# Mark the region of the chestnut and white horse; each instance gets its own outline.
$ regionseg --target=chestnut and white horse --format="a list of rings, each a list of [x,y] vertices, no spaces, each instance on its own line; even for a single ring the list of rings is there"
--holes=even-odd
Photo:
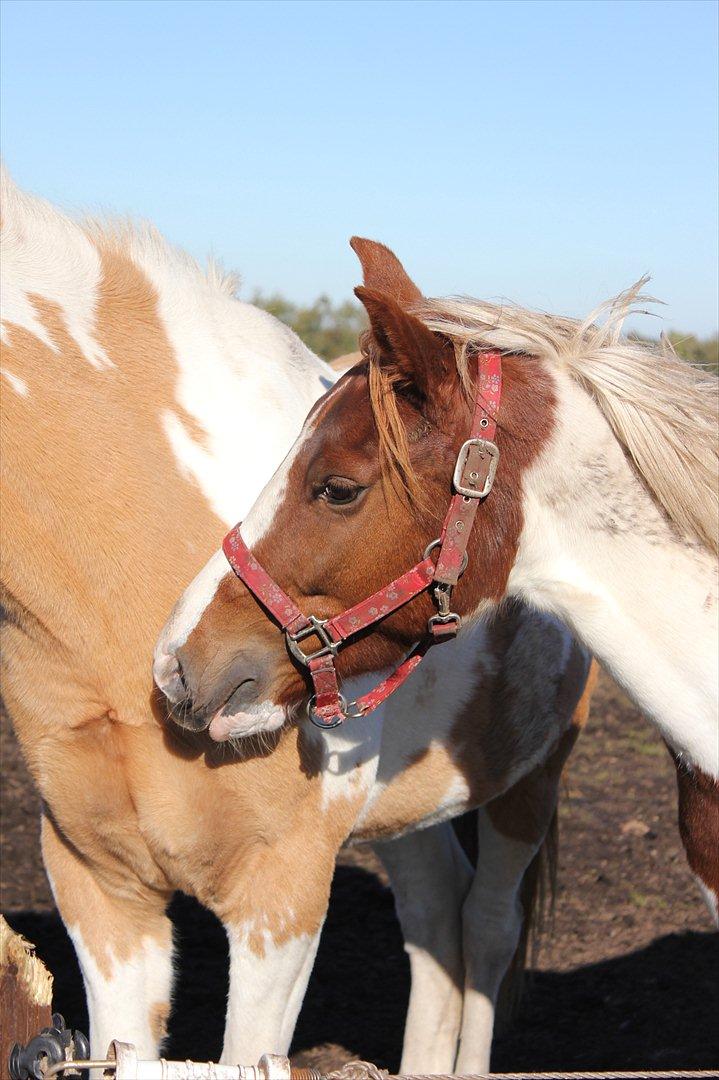
[[[523,601],[568,625],[626,689],[661,732],[677,762],[681,830],[690,865],[715,912],[719,887],[719,734],[717,724],[717,380],[660,347],[621,338],[621,323],[638,295],[638,287],[614,301],[602,326],[468,300],[425,300],[393,254],[379,243],[356,239],[353,244],[364,268],[364,287],[356,290],[371,319],[362,363],[351,369],[312,411],[295,446],[230,541],[243,547],[247,570],[217,554],[185,593],[159,642],[156,672],[173,702],[220,738],[279,727],[287,710],[306,698],[306,683],[289,656],[277,627],[258,602],[257,574],[265,570],[292,619],[311,614],[331,621],[322,642],[350,609],[408,571],[442,528],[459,449],[469,435],[479,358],[499,351],[504,371],[497,442],[500,463],[492,491],[479,508],[467,548],[469,567],[454,591],[453,607],[471,634],[484,613],[506,600]],[[427,590],[357,637],[337,658],[339,675],[377,682],[379,671],[393,665],[423,635],[432,607]],[[450,647],[442,644],[432,654],[444,694],[455,693]],[[269,586],[264,598],[270,613],[280,618]],[[347,724],[353,732],[369,721],[353,720]]]
[[[264,740],[246,740],[235,754],[203,732],[192,733],[196,715],[179,711],[182,726],[169,724],[150,675],[152,644],[178,593],[206,561],[230,523],[245,513],[295,437],[310,406],[332,382],[332,372],[274,318],[234,299],[232,283],[173,250],[152,230],[80,225],[4,180],[2,236],[3,312],[2,534],[3,694],[43,803],[42,852],[58,906],[77,950],[87,993],[93,1053],[102,1056],[111,1037],[135,1043],[142,1057],[156,1057],[170,1006],[173,946],[166,905],[177,888],[195,896],[219,916],[229,935],[231,964],[224,1060],[252,1062],[263,1052],[287,1050],[304,993],[325,914],[337,850],[348,838],[379,840],[392,883],[411,961],[413,984],[406,1034],[405,1067],[450,1070],[456,1057],[467,1070],[487,1068],[496,993],[515,953],[555,807],[559,772],[588,707],[588,657],[559,622],[518,606],[445,648],[388,705],[365,722],[332,733],[292,724]],[[222,559],[214,558],[175,615],[170,645],[179,649],[184,627],[199,655],[204,607],[227,587],[233,646],[211,632],[202,645],[210,678],[230,678],[238,707],[252,714],[253,685],[234,673],[262,661],[252,650],[263,619],[252,606],[243,624]],[[445,820],[469,806],[485,805],[479,813],[480,868],[473,873]],[[268,716],[258,706],[243,732],[266,728]]]

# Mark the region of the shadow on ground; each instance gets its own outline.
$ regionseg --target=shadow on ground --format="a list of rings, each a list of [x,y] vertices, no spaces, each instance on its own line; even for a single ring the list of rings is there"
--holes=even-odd
[[[565,1070],[631,1068],[709,1068],[719,1063],[719,935],[687,931],[663,936],[638,951],[568,971],[534,973],[513,1029],[497,1041],[493,1061],[495,1070]],[[410,976],[390,893],[374,875],[358,867],[339,866],[336,874],[330,911],[294,1042],[296,1061],[329,1067],[355,1055],[395,1071],[398,1066]],[[227,988],[227,950],[224,931],[215,918],[187,897],[179,896],[170,909],[181,948],[168,1057],[217,1060],[221,1044]],[[87,1030],[84,996],[74,952],[58,915],[16,911],[8,915],[11,925],[31,940],[55,977],[55,1003],[72,1026]]]

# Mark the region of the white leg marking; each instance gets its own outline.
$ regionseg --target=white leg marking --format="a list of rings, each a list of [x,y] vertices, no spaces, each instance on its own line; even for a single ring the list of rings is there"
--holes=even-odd
[[[719,904],[718,899],[714,891],[707,886],[698,875],[693,874],[694,879],[698,885],[710,914],[715,924],[719,927]]]
[[[475,878],[463,909],[464,954],[466,979],[460,1046],[456,1067],[458,1073],[489,1073],[497,993],[514,953],[522,926],[522,912],[519,893],[524,872],[538,847],[509,839],[495,829],[486,811],[482,809],[478,813],[479,860]]]
[[[155,939],[144,938],[139,941],[136,953],[129,959],[121,961],[113,956],[111,975],[103,974],[84,943],[78,927],[68,927],[82,971],[88,1008],[92,1057],[104,1058],[111,1039],[116,1039],[134,1044],[141,1058],[156,1058],[160,1050],[157,1034],[157,1010],[169,1007],[172,979],[172,949],[161,947]]]
[[[451,828],[449,824],[432,827],[374,848],[389,873],[411,967],[411,989],[400,1072],[410,1074],[417,1072],[451,1073],[454,1068],[462,1012],[463,974],[461,912],[472,878],[472,870]]]
[[[255,1062],[264,1053],[287,1054],[316,954],[320,933],[299,935],[276,947],[268,933],[265,943],[264,956],[260,957],[250,949],[248,942],[248,927],[232,925],[227,927],[230,950],[230,983],[224,1044],[221,1061],[226,1064]]]

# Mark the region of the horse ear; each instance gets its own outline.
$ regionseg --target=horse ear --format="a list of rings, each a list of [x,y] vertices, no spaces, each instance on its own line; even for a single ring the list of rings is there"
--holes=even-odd
[[[367,289],[389,296],[403,306],[409,306],[423,299],[422,293],[407,274],[399,260],[389,248],[379,242],[358,237],[351,237],[350,245],[359,258],[362,267],[364,284]]]
[[[457,377],[453,346],[445,337],[430,330],[420,319],[406,311],[397,301],[382,293],[359,286],[354,293],[367,310],[372,335],[380,354],[380,362],[397,369],[402,377],[419,392],[421,399],[429,407],[443,397],[443,392],[451,379]]]

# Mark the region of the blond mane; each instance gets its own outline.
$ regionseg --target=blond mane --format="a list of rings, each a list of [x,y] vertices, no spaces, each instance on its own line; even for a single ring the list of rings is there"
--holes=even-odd
[[[717,441],[719,381],[710,373],[680,358],[667,340],[644,342],[623,336],[622,327],[627,316],[638,311],[637,305],[657,302],[641,292],[648,279],[644,277],[632,287],[598,307],[585,321],[553,316],[508,304],[493,304],[468,298],[429,299],[413,311],[431,328],[454,341],[458,371],[464,385],[468,385],[468,356],[479,349],[492,347],[504,353],[532,355],[568,372],[595,401],[622,446],[626,449],[648,489],[678,529],[716,553],[719,548],[719,459]],[[374,377],[371,386],[372,405],[377,419],[383,458],[391,458],[406,491],[414,490],[406,440],[398,431],[396,409],[390,402],[391,375],[386,379],[377,374],[377,359],[371,349],[366,352]]]

